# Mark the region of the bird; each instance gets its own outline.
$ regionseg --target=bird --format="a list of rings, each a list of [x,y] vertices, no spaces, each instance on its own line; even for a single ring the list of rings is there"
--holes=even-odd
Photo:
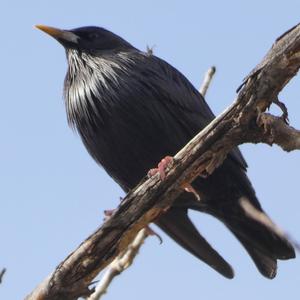
[[[134,188],[150,169],[166,156],[173,156],[216,117],[201,94],[181,72],[162,59],[149,52],[140,50],[121,37],[102,27],[88,26],[68,30],[42,25],[35,26],[56,39],[65,49],[68,66],[64,84],[64,95],[68,124],[77,132],[90,155],[126,193]],[[241,198],[257,210],[264,218],[269,218],[261,206],[246,172],[248,166],[239,149],[235,148],[228,155],[222,164],[207,179],[199,176],[191,183],[191,187],[201,196],[200,202],[192,193],[185,191],[177,198],[169,209],[154,221],[163,231],[185,249],[225,277],[230,279],[234,277],[233,267],[209,244],[187,215],[190,209],[211,215],[223,223],[239,241],[251,257],[259,272],[268,279],[275,278],[277,271],[277,260],[287,260],[295,257],[294,247],[285,237],[259,219],[247,214],[241,203]]]

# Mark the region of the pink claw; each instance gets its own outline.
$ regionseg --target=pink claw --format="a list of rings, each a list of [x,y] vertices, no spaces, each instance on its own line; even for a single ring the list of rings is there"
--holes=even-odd
[[[160,177],[160,178],[162,181],[164,180],[166,176],[165,171],[169,165],[173,163],[173,157],[169,156],[167,156],[161,160],[158,165],[158,168],[154,168],[149,170],[148,175],[150,178],[158,173],[159,173]]]

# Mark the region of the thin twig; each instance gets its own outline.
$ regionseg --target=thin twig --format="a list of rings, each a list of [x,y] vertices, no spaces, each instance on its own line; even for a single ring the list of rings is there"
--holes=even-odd
[[[4,274],[5,274],[6,270],[6,268],[3,268],[0,273],[0,285],[2,283]]]
[[[204,79],[199,90],[203,97],[205,97],[208,89],[210,85],[214,75],[216,71],[216,70],[215,66],[213,66],[209,68],[204,77]]]

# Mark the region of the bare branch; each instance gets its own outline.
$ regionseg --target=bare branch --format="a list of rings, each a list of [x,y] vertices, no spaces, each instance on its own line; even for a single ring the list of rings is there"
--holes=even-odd
[[[107,291],[108,287],[114,278],[119,275],[132,264],[134,259],[138,253],[140,248],[146,239],[149,235],[146,229],[142,229],[137,235],[132,243],[128,247],[125,252],[117,257],[111,264],[103,276],[101,280],[97,286],[94,293],[86,300],[99,300]]]
[[[105,222],[98,230],[87,239],[57,267],[55,271],[38,286],[26,299],[52,300],[61,299],[67,300],[76,299],[81,296],[89,296],[91,292],[89,286],[94,277],[114,259],[117,255],[123,251],[134,238],[139,230],[152,221],[169,206],[182,191],[184,183],[193,181],[199,175],[206,176],[212,173],[222,162],[233,147],[246,142],[262,142],[270,144],[278,142],[285,149],[298,149],[298,141],[294,147],[290,140],[286,141],[278,129],[271,142],[266,136],[264,126],[258,126],[256,121],[266,109],[278,98],[278,94],[297,72],[300,66],[300,26],[298,25],[278,39],[262,61],[246,79],[239,93],[236,101],[204,129],[175,156],[173,166],[167,171],[165,180],[161,182],[158,175],[143,181],[128,194],[110,219]],[[289,127],[284,127],[286,131]]]

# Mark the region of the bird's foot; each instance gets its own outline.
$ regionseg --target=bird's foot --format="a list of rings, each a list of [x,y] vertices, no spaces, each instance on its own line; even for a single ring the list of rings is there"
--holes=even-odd
[[[150,169],[148,173],[148,176],[151,177],[159,173],[161,181],[162,180],[164,180],[166,176],[165,172],[168,167],[173,163],[173,157],[169,156],[164,157],[159,163],[157,168]]]
[[[111,217],[114,213],[116,210],[117,209],[107,209],[109,210],[105,210],[103,211],[104,215],[104,221],[105,221]],[[122,197],[119,198],[120,202],[120,204],[123,200],[123,199]]]
[[[110,209],[108,210],[104,210],[104,221],[108,220],[114,213],[116,210],[117,209]]]
[[[146,231],[149,236],[156,236],[158,239],[161,245],[163,241],[163,240],[161,236],[156,232],[155,232],[148,224],[145,228]]]
[[[194,189],[190,183],[183,183],[181,186],[185,191],[191,193],[196,197],[197,201],[200,201],[201,199],[201,198],[198,192]]]

